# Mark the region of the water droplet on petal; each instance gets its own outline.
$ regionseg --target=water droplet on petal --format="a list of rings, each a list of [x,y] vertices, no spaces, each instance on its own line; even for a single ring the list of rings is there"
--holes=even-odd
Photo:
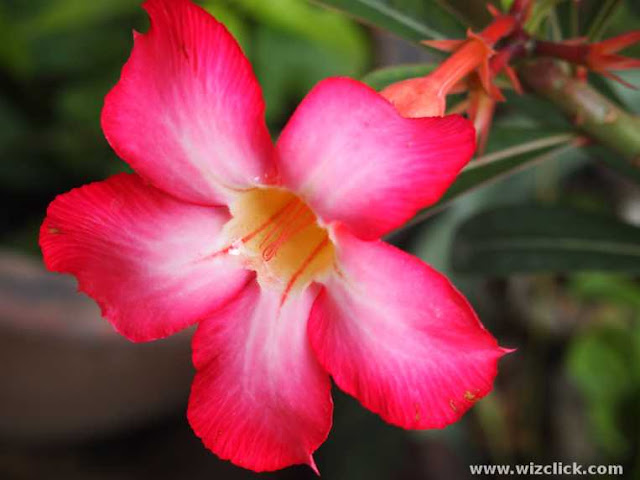
[[[243,243],[239,240],[231,244],[230,248],[228,249],[228,253],[229,255],[238,256],[241,254],[242,244]]]

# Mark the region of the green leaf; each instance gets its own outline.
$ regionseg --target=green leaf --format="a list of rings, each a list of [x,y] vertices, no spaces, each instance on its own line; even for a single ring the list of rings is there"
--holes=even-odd
[[[588,24],[587,37],[592,41],[600,40],[606,29],[608,24],[618,8],[620,8],[622,4],[622,0],[603,0],[600,5],[593,19]]]
[[[5,11],[5,7],[0,4],[0,65],[8,70],[12,73],[19,75],[25,74],[31,68],[31,60],[24,33],[20,31],[13,20]]]
[[[625,224],[613,218],[561,207],[518,206],[502,208],[478,214],[465,222],[457,232],[454,242],[452,260],[454,269],[461,272],[506,275],[517,273],[548,272],[605,271],[640,272],[640,228]]]
[[[474,159],[463,171],[456,181],[438,204],[440,206],[449,202],[463,194],[478,187],[500,179],[515,172],[552,158],[562,153],[577,148],[567,141],[575,138],[568,134],[560,134],[513,146],[504,150],[491,153]],[[554,149],[559,145],[563,146]]]
[[[392,32],[411,41],[418,41],[426,39],[465,38],[465,26],[447,9],[438,2],[418,0],[311,0],[318,3],[341,10],[348,14],[353,16],[366,23]]]
[[[263,90],[267,105],[267,121],[273,131],[279,131],[291,110],[316,83],[329,76],[360,76],[368,65],[370,56],[369,41],[363,28],[344,16],[298,0],[274,0],[267,2],[260,0],[209,0],[204,3],[215,15],[222,8],[223,21],[230,12],[246,25],[254,27],[247,31],[242,44],[252,63]]]
[[[246,55],[250,56],[250,33],[247,23],[235,10],[224,4],[219,2],[206,2],[202,4],[205,9],[227,28],[236,40],[241,46]]]
[[[601,447],[605,449],[609,455],[617,456],[625,453],[628,449],[629,438],[625,434],[625,404],[638,405],[633,397],[637,396],[638,379],[634,374],[634,355],[633,332],[624,327],[604,326],[585,330],[571,342],[566,360],[567,370],[584,397],[588,416],[594,435]]]
[[[530,17],[527,21],[525,27],[528,32],[537,33],[544,21],[562,0],[541,0],[534,3],[532,13]]]
[[[640,90],[629,88],[615,81],[601,76],[593,75],[599,79],[591,78],[590,81],[598,86],[597,82],[600,80],[607,85],[612,93],[613,99],[624,106],[628,110],[636,115],[640,115]],[[640,70],[628,70],[616,72],[617,75],[632,85],[640,88]]]
[[[369,60],[368,42],[365,33],[360,27],[343,16],[317,7],[298,0],[226,0],[225,3],[273,30],[284,33],[330,50],[351,65],[351,73],[360,75]]]
[[[570,142],[578,137],[570,134],[545,135],[535,140],[516,144],[503,149],[494,151],[489,154],[475,158],[460,174],[457,179],[438,203],[419,212],[406,226],[413,225],[439,212],[459,197],[495,182],[502,180],[516,173],[528,168],[563,155],[571,154],[577,158],[582,160],[581,149]],[[494,129],[493,138],[500,138],[502,133],[513,138],[516,132],[512,129]],[[528,128],[521,129],[521,135],[535,136],[537,133]],[[538,135],[544,135],[544,132],[537,132]]]
[[[516,111],[521,115],[527,116],[530,120],[547,129],[551,128],[564,131],[572,131],[576,127],[562,113],[559,109],[552,104],[531,94],[519,95],[510,91],[504,91],[507,100],[505,103],[505,109]]]
[[[21,29],[26,32],[30,32],[38,36],[42,36],[60,32],[68,32],[69,30],[86,28],[87,25],[104,22],[125,12],[134,12],[137,5],[129,0],[58,0],[49,3],[39,12],[21,25]]]
[[[572,343],[567,360],[570,372],[583,391],[592,400],[607,400],[616,399],[629,392],[633,388],[629,381],[631,374],[625,359],[629,354],[630,347],[627,333],[624,329],[609,327],[587,331],[576,338]]]
[[[630,307],[640,312],[640,284],[626,276],[603,273],[588,273],[573,276],[570,281],[569,286],[571,292],[579,298],[585,301],[605,301],[623,307]]]
[[[437,64],[403,64],[379,69],[371,72],[362,77],[361,80],[376,90],[381,90],[394,83],[411,78],[421,77],[426,75],[433,71],[437,66]]]
[[[255,42],[253,52],[253,64],[263,90],[267,105],[267,119],[274,132],[279,130],[291,110],[317,82],[329,76],[344,75],[351,75],[353,66],[333,51],[308,41],[298,39],[289,34],[262,25],[254,31]]]
[[[475,29],[483,28],[491,22],[492,17],[487,6],[489,4],[495,5],[494,0],[476,0],[472,1],[466,0],[430,0],[437,3],[452,13],[466,25]]]

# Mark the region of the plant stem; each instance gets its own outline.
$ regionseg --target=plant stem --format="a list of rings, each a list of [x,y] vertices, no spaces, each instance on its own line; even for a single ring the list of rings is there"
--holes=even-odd
[[[640,117],[628,113],[601,94],[585,82],[570,76],[555,61],[547,59],[543,59],[524,64],[520,70],[521,77],[525,84],[539,95],[549,100],[557,106],[575,122],[576,126],[585,132],[593,139],[621,154],[634,168],[640,168]]]

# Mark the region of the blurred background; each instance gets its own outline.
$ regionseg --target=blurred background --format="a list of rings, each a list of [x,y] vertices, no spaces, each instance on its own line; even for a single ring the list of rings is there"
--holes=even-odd
[[[132,46],[131,29],[146,31],[148,21],[136,0],[0,0],[0,413],[0,480],[63,479],[74,480],[251,479],[259,477],[217,459],[201,445],[186,423],[185,410],[192,375],[188,331],[167,340],[134,346],[115,333],[91,301],[75,292],[75,280],[44,272],[36,237],[48,203],[59,193],[127,169],[108,147],[98,124],[103,98],[116,81]],[[640,478],[640,281],[629,273],[565,270],[540,274],[540,269],[485,265],[469,260],[469,244],[491,215],[537,222],[562,221],[563,216],[537,218],[530,206],[577,207],[591,215],[614,215],[628,224],[630,242],[639,240],[633,225],[640,225],[640,189],[625,174],[604,168],[599,160],[614,154],[598,147],[569,147],[552,150],[537,165],[467,193],[424,221],[390,238],[448,275],[476,307],[484,323],[503,345],[519,349],[502,360],[494,392],[475,406],[460,422],[440,431],[407,432],[390,426],[336,390],[333,431],[315,456],[320,470],[326,479],[465,479],[471,463],[549,463],[555,461],[624,465],[627,478]],[[335,74],[357,77],[390,64],[432,61],[433,55],[383,32],[357,24],[346,16],[301,0],[219,0],[201,3],[232,31],[249,57],[265,92],[269,128],[275,137],[299,101],[318,80]],[[487,155],[545,135],[572,130],[571,124],[550,105],[531,97],[509,95],[509,103],[498,107]],[[631,2],[615,2],[616,11],[604,31],[608,37],[638,26],[638,15]],[[640,112],[639,93],[598,77],[593,79],[602,91],[629,110]],[[539,14],[544,29],[563,28],[563,10],[571,1],[542,1],[557,8],[558,15]],[[315,479],[309,468],[297,467],[260,477],[283,479]],[[386,1],[380,4],[409,4],[429,16],[430,1]],[[628,72],[623,78],[640,86],[640,76]],[[480,12],[473,20],[480,27],[488,18]],[[453,2],[465,14],[464,2]],[[527,258],[536,265],[535,250]]]

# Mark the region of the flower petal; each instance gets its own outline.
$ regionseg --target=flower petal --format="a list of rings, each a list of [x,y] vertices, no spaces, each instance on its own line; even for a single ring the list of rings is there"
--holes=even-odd
[[[123,69],[121,79],[106,98],[102,116],[103,130],[114,150],[140,174],[158,187],[184,200],[205,204],[226,204],[231,191],[257,183],[266,183],[273,174],[272,144],[264,120],[264,103],[260,88],[249,63],[236,42],[224,27],[201,8],[187,0],[149,0],[143,5],[151,17],[151,28],[147,34],[135,34],[135,43],[131,56]]]
[[[315,469],[311,453],[325,440],[331,427],[332,405],[329,377],[319,366],[310,349],[306,332],[308,315],[318,289],[308,289],[299,295],[289,296],[281,306],[282,295],[280,291],[261,289],[255,281],[232,303],[225,307],[213,317],[200,323],[193,340],[193,360],[198,371],[193,384],[189,405],[188,416],[193,429],[209,449],[222,458],[230,460],[237,465],[257,471],[271,471],[295,464],[307,464]]]
[[[343,78],[333,78],[321,82],[303,101],[278,140],[279,168],[284,185],[300,193],[325,223],[337,220],[346,224],[362,239],[375,239],[404,223],[420,209],[437,201],[452,182],[462,167],[471,159],[475,146],[475,134],[471,123],[459,116],[413,119],[402,118],[388,101],[362,83]]]
[[[181,202],[149,185],[136,175],[122,174],[71,191],[56,198],[50,205],[40,233],[40,243],[46,265],[50,270],[72,274],[77,277],[79,288],[99,303],[105,317],[110,320],[119,332],[134,341],[145,341],[167,336],[199,320],[221,306],[240,291],[249,278],[249,273],[237,267],[234,258],[224,255],[216,255],[216,236],[229,217],[225,208],[198,206]]]
[[[309,325],[310,341],[318,359],[341,389],[357,398],[366,407],[392,424],[411,429],[441,428],[457,420],[473,403],[491,390],[497,367],[497,361],[505,352],[484,328],[463,296],[441,275],[416,258],[380,241],[365,243],[343,230],[336,233],[339,273],[327,281],[312,310]]]

